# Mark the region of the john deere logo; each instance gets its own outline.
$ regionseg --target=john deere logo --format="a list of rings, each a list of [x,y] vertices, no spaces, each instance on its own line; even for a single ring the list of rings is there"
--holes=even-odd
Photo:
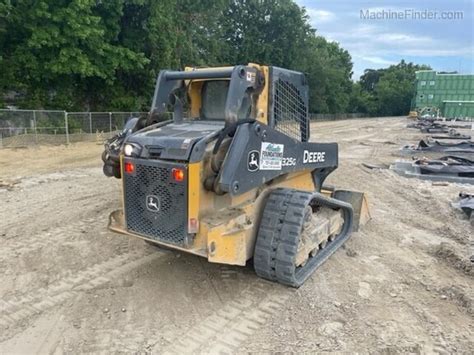
[[[258,151],[254,150],[248,153],[248,170],[251,172],[257,171],[259,168],[260,153]]]
[[[148,195],[146,198],[146,206],[149,211],[154,212],[159,212],[160,210],[160,200],[158,196],[154,195]]]

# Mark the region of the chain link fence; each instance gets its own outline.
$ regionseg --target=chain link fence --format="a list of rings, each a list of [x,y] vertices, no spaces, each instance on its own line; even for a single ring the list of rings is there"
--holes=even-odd
[[[146,112],[73,112],[46,110],[10,110],[0,109],[0,148],[7,148],[24,147],[39,144],[48,144],[55,145],[86,141],[102,141],[120,131],[129,117],[134,117],[146,115]]]
[[[20,110],[0,109],[0,148],[14,147],[23,147],[40,144],[47,144],[56,145],[87,141],[97,141],[101,142],[120,131],[128,118],[146,115],[146,112],[72,112],[53,110]],[[366,115],[354,113],[356,114],[310,114],[311,121],[346,119],[366,117]]]

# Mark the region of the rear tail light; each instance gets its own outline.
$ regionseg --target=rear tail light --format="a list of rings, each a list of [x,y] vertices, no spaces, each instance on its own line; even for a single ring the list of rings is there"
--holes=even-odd
[[[180,182],[184,181],[184,170],[182,169],[177,168],[173,168],[172,171],[172,177],[176,182]]]
[[[134,173],[135,169],[135,167],[133,163],[129,162],[125,162],[124,165],[124,169],[125,173],[131,174]]]

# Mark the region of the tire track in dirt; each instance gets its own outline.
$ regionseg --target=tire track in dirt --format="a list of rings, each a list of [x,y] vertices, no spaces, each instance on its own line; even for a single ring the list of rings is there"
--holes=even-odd
[[[144,353],[157,352],[153,349],[153,344],[161,344],[160,348],[158,352],[161,353],[163,345],[171,342],[167,339],[174,339],[177,333],[183,333],[175,329],[183,329],[183,331],[189,328],[189,323],[184,319],[181,325],[173,322],[171,328],[151,319],[145,319],[139,324],[135,324],[131,327],[128,323],[120,327],[106,327],[95,330],[88,339],[87,344],[80,350],[87,353],[96,353],[103,354],[127,352],[136,353]],[[254,287],[263,281],[257,278],[253,271],[248,267],[243,268],[222,264],[209,264],[205,259],[199,260],[205,282],[202,287],[211,287],[212,284],[218,285],[215,291],[218,302],[212,307],[215,309],[224,308],[236,299],[239,299],[245,296],[249,287]],[[200,311],[196,311],[196,317],[199,318]]]
[[[120,194],[117,184],[106,183],[101,173],[95,168],[82,175],[78,176],[64,174],[65,178],[60,180],[45,180],[40,184],[26,184],[19,189],[6,192],[4,198],[7,203],[0,207],[0,230],[5,231],[1,237],[6,243],[20,235],[29,235],[52,228],[58,227],[70,221],[72,212],[77,220],[89,216],[94,212],[97,216],[97,211],[102,211],[114,202],[118,203]]]
[[[68,202],[61,200],[50,202],[48,206],[33,207],[30,215],[23,215],[23,213],[18,211],[25,209],[20,206],[13,206],[12,209],[17,211],[16,216],[14,212],[10,215],[2,212],[4,220],[0,221],[0,230],[6,232],[0,238],[4,244],[14,242],[20,239],[25,240],[32,237],[40,238],[37,234],[43,234],[53,229],[67,226],[72,223],[94,216],[96,217],[100,214],[107,215],[102,211],[107,211],[119,205],[118,197],[118,192],[104,192],[105,197],[100,197],[100,194],[91,194],[87,196],[89,203],[86,201],[82,204],[75,203],[76,200],[70,196],[65,196],[63,200],[68,200]],[[82,194],[82,198],[87,198]]]
[[[91,217],[80,220],[70,223],[64,224],[51,230],[19,237],[7,239],[0,250],[0,260],[11,259],[12,254],[17,256],[43,248],[50,248],[56,246],[60,243],[64,242],[70,238],[81,234],[82,228],[90,230],[93,227],[101,227],[105,229],[104,221],[95,217]]]
[[[63,221],[58,219],[46,220],[46,217],[50,217],[67,210],[74,211],[75,217],[82,217],[92,211],[92,208],[86,208],[82,205],[78,205],[79,202],[86,201],[94,201],[94,210],[99,207],[95,207],[95,203],[100,203],[101,206],[113,202],[117,202],[118,200],[115,195],[111,195],[115,190],[112,191],[91,193],[85,194],[81,192],[75,192],[73,196],[64,195],[60,197],[51,197],[51,199],[47,201],[47,205],[41,206],[32,206],[28,212],[24,206],[17,206],[11,205],[11,210],[22,210],[21,215],[13,216],[6,216],[6,217],[1,226],[4,230],[15,229],[20,224],[25,226],[33,221],[44,222],[48,221],[48,226],[54,227],[61,224]],[[25,228],[21,228],[22,232]],[[77,197],[78,193],[81,196]]]
[[[169,354],[202,353],[214,354],[221,353],[235,353],[241,344],[274,314],[284,307],[287,300],[291,296],[291,291],[279,285],[270,285],[260,278],[249,284],[247,288],[219,310],[190,329],[183,332],[184,338],[180,336],[171,340],[169,346],[162,349],[156,346],[151,352]]]
[[[440,319],[431,312],[423,308],[411,303],[406,302],[406,306],[410,308],[415,315],[419,318],[422,323],[426,325],[426,330],[430,335],[433,340],[432,349],[430,349],[430,352],[438,354],[452,354],[456,352],[456,349],[452,347],[453,342],[452,339],[447,339],[445,334],[440,326]]]
[[[88,339],[85,353],[94,354],[128,353],[139,354],[145,353],[146,345],[149,340],[149,335],[150,329],[145,326],[136,324],[133,325],[127,324],[122,328],[118,329],[105,329],[95,330],[93,338]]]
[[[166,254],[155,251],[150,254],[144,253],[143,251],[115,256],[103,262],[90,267],[66,278],[59,280],[48,287],[35,290],[23,295],[7,300],[4,299],[0,301],[1,307],[0,325],[4,327],[16,323],[61,304],[77,295],[78,292],[88,291],[110,283],[113,279],[134,269],[151,262],[161,257]]]

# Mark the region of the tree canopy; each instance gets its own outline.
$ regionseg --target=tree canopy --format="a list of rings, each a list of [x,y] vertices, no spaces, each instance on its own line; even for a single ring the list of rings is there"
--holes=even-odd
[[[336,43],[327,41],[310,26],[307,12],[291,0],[112,0],[105,1],[85,0],[0,0],[0,63],[2,70],[0,81],[0,105],[6,105],[8,97],[15,97],[14,104],[22,108],[80,110],[148,110],[156,77],[160,69],[182,69],[186,66],[208,66],[244,64],[250,62],[279,66],[305,72],[310,86],[310,111],[318,113],[359,112],[392,114],[395,110],[390,105],[399,105],[405,110],[405,100],[413,86],[415,65],[403,63],[404,68],[366,71],[359,84],[351,82],[352,64],[350,54]]]
[[[412,63],[407,63],[403,60],[398,64],[382,69],[367,69],[361,77],[360,82],[354,85],[351,103],[351,110],[354,112],[363,112],[371,115],[390,116],[395,116],[404,115],[409,112],[412,98],[414,94],[415,72],[419,70],[426,70],[431,68],[425,65],[416,65]]]

